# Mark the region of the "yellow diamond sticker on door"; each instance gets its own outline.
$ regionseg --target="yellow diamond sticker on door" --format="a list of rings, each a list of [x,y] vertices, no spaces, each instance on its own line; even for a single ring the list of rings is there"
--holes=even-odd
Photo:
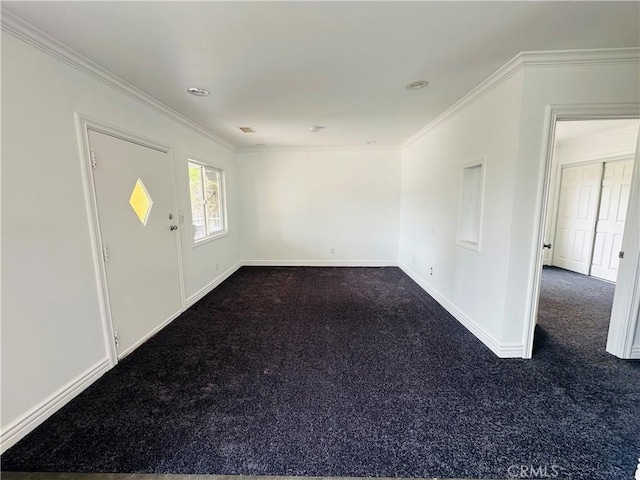
[[[138,178],[130,198],[129,203],[141,223],[146,226],[146,225],[153,202],[140,178]]]

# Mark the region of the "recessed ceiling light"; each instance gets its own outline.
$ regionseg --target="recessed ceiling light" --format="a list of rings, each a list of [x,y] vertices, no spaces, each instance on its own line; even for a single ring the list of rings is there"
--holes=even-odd
[[[247,133],[256,133],[254,129],[251,127],[238,127],[242,132]]]
[[[377,144],[376,143],[376,141],[367,141],[366,143],[369,145]]]
[[[321,130],[327,128],[324,126],[316,125],[309,127],[310,132],[317,132]]]
[[[407,84],[406,88],[409,90],[417,90],[425,87],[429,85],[429,82],[424,80],[420,80],[418,81],[414,81],[408,84]]]
[[[198,88],[192,87],[187,90],[191,95],[205,97],[203,96],[207,96],[211,93],[210,92],[202,88]]]

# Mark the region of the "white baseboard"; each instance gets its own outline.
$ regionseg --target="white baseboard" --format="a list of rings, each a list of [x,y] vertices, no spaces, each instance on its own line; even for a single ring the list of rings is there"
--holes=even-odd
[[[153,336],[164,328],[200,299],[220,284],[236,271],[242,264],[239,262],[233,266],[200,290],[186,300],[184,309],[177,312],[161,323],[124,351],[118,355],[119,361],[128,355]]]
[[[170,323],[183,313],[184,310],[180,310],[172,315],[167,319],[157,326],[125,350],[118,354],[118,361],[123,359],[144,343],[150,338],[167,326]]]
[[[124,351],[118,355],[118,360],[122,359],[131,353],[150,338],[163,329],[174,320],[199,300],[219,285],[242,266],[242,262],[238,262],[233,266],[204,287],[186,300],[184,309],[182,309],[171,316],[163,322],[154,328],[140,339]]]
[[[399,263],[395,260],[390,260],[352,261],[314,260],[244,260],[242,265],[249,266],[293,266],[291,267],[302,266],[331,267],[385,267],[392,266],[397,267]]]
[[[499,348],[499,352],[497,355],[501,358],[526,358],[524,345],[521,343],[501,343]]]
[[[630,359],[640,359],[640,346],[634,346],[635,347],[632,347]]]
[[[185,310],[190,307],[214,289],[239,269],[244,264],[241,260],[207,285],[191,296],[186,300]]]
[[[440,293],[415,272],[404,264],[400,264],[400,268],[414,281],[475,336],[480,340],[495,354],[501,358],[522,358],[524,355],[524,346],[521,344],[501,344],[497,339]]]
[[[104,359],[74,379],[34,407],[26,412],[3,428],[0,437],[0,453],[4,452],[33,430],[99,378],[111,368],[109,359]],[[220,284],[242,266],[242,262],[239,262],[187,300],[185,310]],[[124,358],[146,341],[165,327],[181,314],[184,310],[180,310],[153,329],[134,344],[118,355],[119,360]]]
[[[105,358],[75,378],[35,406],[26,412],[3,428],[0,437],[0,453],[2,453],[12,446],[42,423],[93,383],[107,371],[111,368],[109,359]]]

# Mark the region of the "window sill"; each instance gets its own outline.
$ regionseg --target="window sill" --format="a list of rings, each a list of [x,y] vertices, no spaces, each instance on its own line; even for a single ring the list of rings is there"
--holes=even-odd
[[[474,242],[462,240],[457,240],[456,244],[467,249],[479,252],[481,251],[479,242]]]
[[[192,247],[195,248],[200,246],[214,241],[227,236],[229,235],[228,229],[224,231],[220,232],[198,240],[193,242]]]

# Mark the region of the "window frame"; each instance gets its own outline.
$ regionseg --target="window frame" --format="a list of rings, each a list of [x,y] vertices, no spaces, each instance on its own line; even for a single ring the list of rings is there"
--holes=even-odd
[[[226,201],[226,184],[225,171],[223,168],[204,161],[188,157],[187,160],[187,189],[190,218],[190,227],[192,246],[194,248],[201,245],[218,239],[228,235],[228,227]],[[217,172],[219,180],[219,195],[220,209],[222,220],[222,229],[211,234],[208,234],[196,240],[195,238],[194,215],[191,197],[191,184],[189,174],[189,170],[192,165],[200,167],[201,171],[201,187],[203,190],[203,198],[205,197],[204,192],[205,185],[206,171]],[[206,200],[203,205],[204,210],[205,232],[207,231],[207,217]]]

